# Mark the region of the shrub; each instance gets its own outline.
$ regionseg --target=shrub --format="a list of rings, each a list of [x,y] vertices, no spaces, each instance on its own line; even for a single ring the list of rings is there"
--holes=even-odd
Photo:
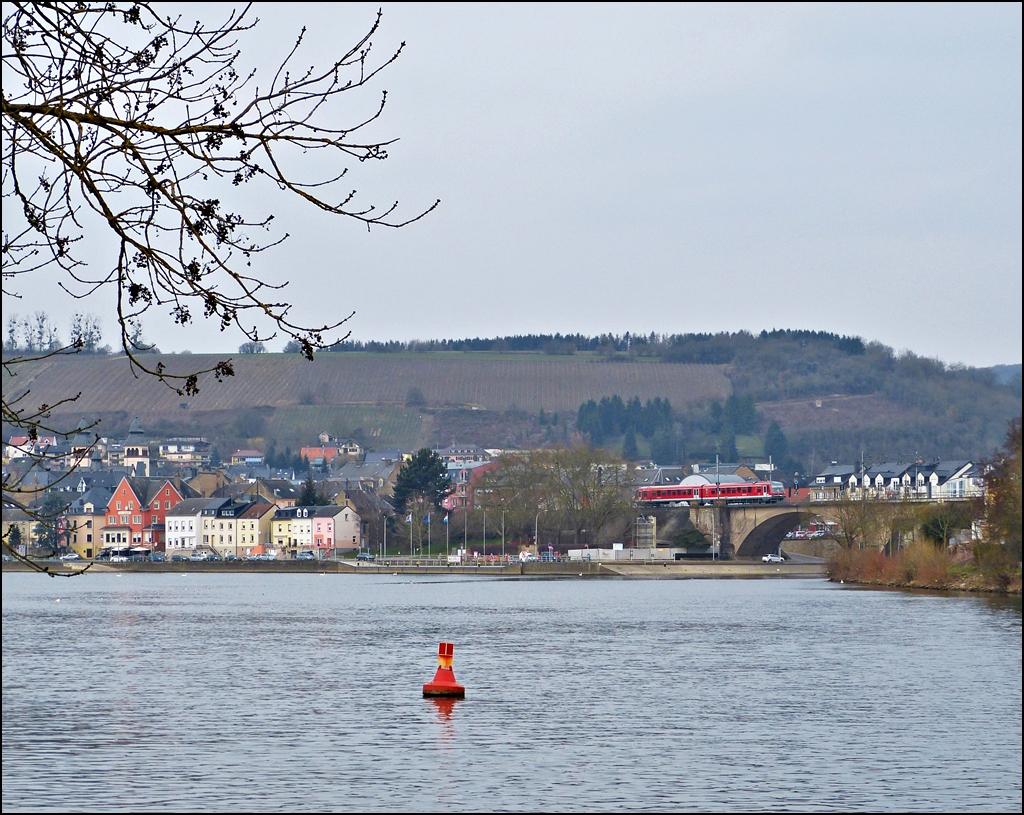
[[[1015,574],[1017,568],[1011,553],[1006,546],[993,542],[982,541],[976,544],[973,551],[973,561],[986,582],[990,582],[1002,590],[1006,590]]]

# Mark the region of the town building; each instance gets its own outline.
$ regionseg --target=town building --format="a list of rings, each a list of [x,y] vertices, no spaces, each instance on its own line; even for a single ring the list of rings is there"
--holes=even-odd
[[[258,450],[246,449],[235,451],[230,458],[230,465],[252,467],[261,467],[264,462],[264,454]]]
[[[346,504],[317,507],[296,506],[279,509],[274,513],[271,532],[272,544],[284,559],[295,559],[300,552],[312,552],[317,559],[323,559],[360,548],[362,543],[361,532],[361,520],[353,507]]]
[[[167,512],[184,499],[183,490],[192,498],[191,492],[183,485],[173,483],[171,479],[147,478],[123,476],[112,494],[106,510],[106,524],[101,531],[103,535],[103,548],[122,548],[126,545],[162,551],[165,543],[165,531],[164,520]]]
[[[182,554],[194,551],[197,546],[197,537],[201,523],[201,511],[210,500],[204,497],[184,499],[165,513],[165,530],[166,534],[165,549],[168,555],[177,553]]]
[[[450,463],[447,468],[451,486],[451,491],[442,501],[442,505],[446,510],[465,509],[476,509],[476,491],[481,481],[486,474],[497,469],[502,465],[496,461],[468,461],[459,463]]]
[[[101,487],[95,487],[73,499],[65,514],[65,527],[67,538],[67,545],[83,559],[92,559],[98,554],[102,545],[102,530],[106,524],[106,515],[112,492]]]
[[[491,461],[491,457],[485,449],[473,444],[453,444],[444,448],[437,448],[432,451],[448,464],[465,464]]]

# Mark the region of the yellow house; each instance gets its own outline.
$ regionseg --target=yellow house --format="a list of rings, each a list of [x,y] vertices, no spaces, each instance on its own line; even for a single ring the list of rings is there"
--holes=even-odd
[[[237,525],[237,533],[239,545],[243,556],[251,554],[259,546],[269,547],[272,540],[272,524],[277,506],[272,503],[257,502],[252,504],[239,515]]]
[[[34,545],[34,531],[37,521],[21,509],[4,507],[2,511],[2,532],[4,544],[11,541],[12,528],[17,527],[21,540],[21,544],[26,547]]]
[[[65,514],[68,546],[81,557],[88,560],[94,558],[102,547],[103,542],[101,530],[106,524],[105,513],[112,493],[104,489],[94,488],[85,493],[72,502]]]

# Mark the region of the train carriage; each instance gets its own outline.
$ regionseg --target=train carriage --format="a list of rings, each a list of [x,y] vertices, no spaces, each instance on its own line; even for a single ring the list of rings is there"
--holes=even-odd
[[[667,506],[689,504],[696,502],[702,505],[710,505],[723,500],[727,504],[749,504],[776,503],[783,500],[785,493],[783,485],[779,482],[767,481],[752,482],[740,480],[719,481],[713,482],[701,476],[690,476],[678,484],[670,485],[645,486],[637,489],[634,500],[638,505],[655,506]]]

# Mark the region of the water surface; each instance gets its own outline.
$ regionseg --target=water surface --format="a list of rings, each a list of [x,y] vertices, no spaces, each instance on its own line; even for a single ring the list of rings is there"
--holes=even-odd
[[[89,574],[71,581],[8,573],[3,576],[3,810],[375,810],[430,811],[759,810],[1021,810],[1021,600],[865,590],[814,580],[503,580],[386,576],[218,574]],[[439,640],[455,642],[455,675],[467,688],[467,699],[446,706],[421,698],[421,685],[433,677]]]

